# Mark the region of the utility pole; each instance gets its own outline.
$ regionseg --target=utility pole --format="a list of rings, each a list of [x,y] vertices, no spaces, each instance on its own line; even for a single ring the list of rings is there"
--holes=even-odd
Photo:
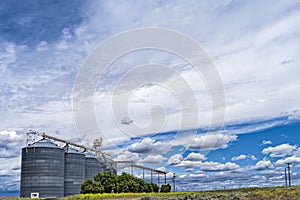
[[[285,168],[285,185],[288,186],[287,179],[287,168]]]
[[[293,163],[287,163],[288,167],[287,165],[288,172],[288,176],[289,186],[291,186],[291,180],[290,169],[290,165]]]
[[[172,182],[173,180],[173,191],[176,192],[176,188],[175,190],[176,184],[176,175],[177,174],[173,173]]]
[[[160,177],[158,172],[158,184],[160,187]]]

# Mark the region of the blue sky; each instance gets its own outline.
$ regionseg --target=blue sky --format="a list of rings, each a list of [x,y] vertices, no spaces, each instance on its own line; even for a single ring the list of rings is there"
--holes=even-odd
[[[118,33],[136,28],[153,27],[168,28],[186,35],[196,41],[207,53],[213,62],[223,82],[225,98],[225,115],[224,126],[216,130],[206,131],[211,119],[212,107],[210,93],[206,86],[205,79],[198,74],[193,67],[180,58],[167,52],[152,50],[141,50],[121,57],[111,64],[99,80],[94,94],[95,104],[95,115],[102,132],[105,150],[118,160],[133,160],[139,164],[166,170],[169,178],[173,171],[177,173],[178,189],[183,190],[217,189],[254,186],[284,185],[283,174],[286,162],[294,162],[292,172],[293,184],[300,184],[300,151],[299,147],[300,113],[299,45],[300,41],[300,5],[298,0],[276,1],[237,1],[233,0],[187,1],[151,1],[147,2],[125,1],[25,1],[8,0],[0,2],[0,112],[0,195],[18,195],[20,174],[20,148],[25,145],[27,131],[34,129],[77,142],[88,144],[95,138],[87,133],[78,133],[74,117],[73,100],[74,85],[80,69],[88,55],[104,40]],[[130,111],[123,119],[115,119],[111,101],[119,80],[134,67],[151,63],[159,63],[168,66],[187,82],[193,92],[183,91],[178,77],[168,75],[153,69],[133,77],[126,84],[126,90],[119,90],[131,95],[128,104]],[[133,125],[146,128],[152,121],[165,119],[164,124],[159,131],[146,131],[136,132]],[[181,115],[183,110],[190,119],[200,118],[197,126],[187,123],[181,128]],[[156,104],[164,109],[164,118],[160,115],[152,115],[151,110]],[[138,87],[133,83],[140,80],[149,80],[149,84]],[[190,103],[192,98],[196,98],[196,104],[189,107],[180,107]],[[152,78],[160,81],[159,84],[150,84]],[[129,130],[130,134],[124,134],[123,129]],[[140,172],[136,171],[136,175],[141,176]]]

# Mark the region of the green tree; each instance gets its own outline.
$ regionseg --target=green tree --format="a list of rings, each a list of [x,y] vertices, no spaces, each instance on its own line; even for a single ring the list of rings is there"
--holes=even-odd
[[[161,190],[160,191],[164,193],[167,193],[171,191],[171,185],[169,184],[165,185],[163,185],[161,186]]]
[[[103,185],[102,185],[98,182],[93,182],[93,188],[94,188],[92,193],[103,193],[104,192],[104,188]]]
[[[135,182],[137,183],[137,191],[140,192],[147,192],[146,187],[146,182],[144,180],[137,178],[135,178]]]
[[[114,175],[110,172],[104,172],[104,173],[96,175],[94,178],[94,181],[97,182],[104,187],[104,191],[105,193],[109,193],[114,192],[115,187],[116,183],[116,176]]]
[[[158,192],[159,190],[159,186],[157,184],[153,183],[149,183],[152,189],[152,192]]]
[[[118,176],[115,175],[110,172],[104,172],[106,173],[99,174],[94,177],[94,181],[91,180],[87,180],[82,184],[81,189],[81,193],[104,193],[102,192],[109,193],[113,192],[116,193],[122,193],[120,192],[126,193],[130,192],[134,193],[139,192],[159,192],[159,186],[153,183],[148,183],[143,180],[130,175],[131,174],[123,173]]]
[[[81,186],[81,193],[85,194],[88,193],[93,193],[93,181],[88,179],[89,180],[85,180],[83,184]]]
[[[130,192],[129,187],[127,183],[131,178],[132,180],[132,178],[129,174],[125,173],[121,173],[123,174],[119,176],[117,176],[116,181],[116,188],[115,192],[119,193],[124,192],[122,193],[126,193]]]
[[[81,192],[82,194],[93,193],[102,193],[104,192],[104,188],[100,183],[92,181],[93,180],[86,180],[81,186]]]

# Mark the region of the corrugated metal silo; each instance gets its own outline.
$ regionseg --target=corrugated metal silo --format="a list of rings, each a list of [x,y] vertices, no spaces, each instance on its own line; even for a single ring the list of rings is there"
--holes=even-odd
[[[89,179],[93,180],[93,177],[99,173],[102,173],[103,171],[102,164],[92,153],[88,152],[84,155],[86,156],[85,161],[85,179]]]
[[[23,197],[31,197],[31,193],[39,193],[39,198],[52,197],[64,197],[64,158],[65,154],[63,149],[57,146],[57,145],[46,139],[42,139],[22,149],[21,173],[20,196]]]
[[[71,146],[66,146],[65,160],[65,164],[64,185],[64,196],[68,196],[72,195],[79,194],[81,189],[81,184],[84,182],[85,178],[85,155],[70,147]]]

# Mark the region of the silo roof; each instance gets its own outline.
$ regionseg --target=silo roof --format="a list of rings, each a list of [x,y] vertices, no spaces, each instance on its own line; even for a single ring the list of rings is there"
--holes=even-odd
[[[65,151],[68,153],[76,153],[81,154],[79,151],[73,148],[68,145],[66,146],[65,147]]]
[[[38,141],[28,145],[28,147],[41,147],[56,148],[60,148],[58,145],[47,139],[44,138]]]
[[[96,157],[93,153],[89,152],[85,152],[85,156],[88,158],[96,158]]]

